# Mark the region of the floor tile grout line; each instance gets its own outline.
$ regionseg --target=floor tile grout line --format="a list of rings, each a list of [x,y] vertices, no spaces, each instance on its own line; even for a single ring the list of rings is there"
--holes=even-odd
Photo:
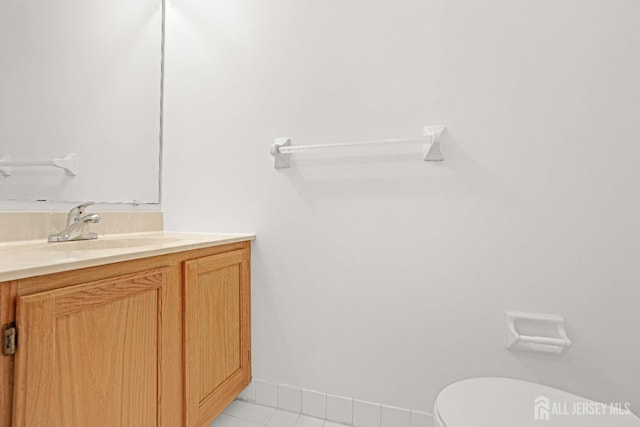
[[[295,425],[302,415],[302,414],[278,408],[274,408],[270,406],[253,403],[243,401],[241,402],[246,403],[252,407],[246,412],[240,415],[225,413],[220,415],[225,415],[239,420],[248,421],[269,427],[269,424],[273,418],[274,415],[279,411],[295,415],[296,417],[293,427],[295,427]],[[274,413],[268,419],[265,423],[261,423],[247,417],[247,415],[253,407],[260,407],[265,408],[274,409]],[[310,416],[308,417],[313,418],[323,422],[323,427],[327,420],[315,417]]]

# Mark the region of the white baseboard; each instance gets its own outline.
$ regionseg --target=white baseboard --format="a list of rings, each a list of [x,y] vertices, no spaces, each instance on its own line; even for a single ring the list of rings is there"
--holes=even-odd
[[[345,425],[359,427],[433,427],[433,415],[427,412],[360,400],[353,397],[340,396],[290,385],[254,379],[250,385],[239,395],[238,399],[266,406],[301,414]]]

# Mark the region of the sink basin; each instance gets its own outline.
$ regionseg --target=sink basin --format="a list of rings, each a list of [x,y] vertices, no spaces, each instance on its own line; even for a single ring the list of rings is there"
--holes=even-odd
[[[147,246],[162,246],[182,240],[178,238],[162,237],[132,237],[130,238],[100,239],[50,243],[42,247],[44,250],[61,251],[88,251],[101,250],[120,249],[133,248]]]

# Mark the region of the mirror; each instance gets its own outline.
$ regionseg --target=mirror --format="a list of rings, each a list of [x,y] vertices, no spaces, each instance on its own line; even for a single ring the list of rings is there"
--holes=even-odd
[[[160,181],[160,142],[163,10],[162,0],[3,0],[0,7],[0,200],[92,201],[114,203],[159,203]],[[72,153],[76,163],[76,176],[60,168],[40,165],[26,165],[19,162],[39,162],[65,158]]]

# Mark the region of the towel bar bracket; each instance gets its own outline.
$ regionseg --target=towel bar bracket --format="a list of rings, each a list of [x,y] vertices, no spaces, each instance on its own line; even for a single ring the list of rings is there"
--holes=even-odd
[[[271,147],[271,154],[274,158],[274,167],[277,169],[290,168],[290,153],[282,153],[280,150],[281,147],[291,146],[291,140],[288,138],[278,138],[274,140],[274,143]]]
[[[425,161],[443,161],[444,159],[443,155],[442,155],[440,146],[441,142],[441,136],[445,129],[445,126],[426,126],[424,129],[424,135],[431,138],[431,143],[428,143],[423,146],[423,157]]]

